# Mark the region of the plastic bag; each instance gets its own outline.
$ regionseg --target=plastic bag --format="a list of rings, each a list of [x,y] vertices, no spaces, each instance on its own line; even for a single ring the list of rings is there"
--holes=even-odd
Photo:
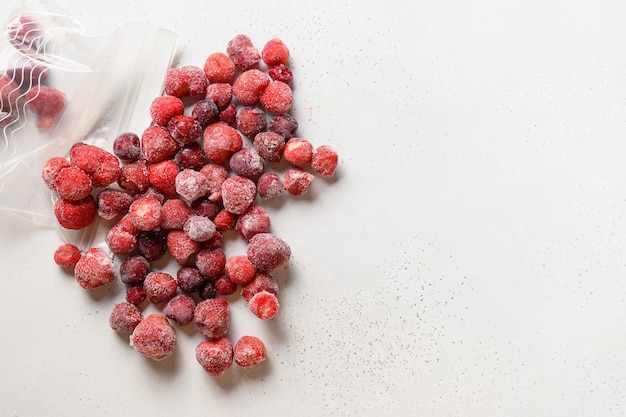
[[[73,243],[83,249],[93,242],[96,223],[86,230],[70,231],[59,227],[53,212],[55,194],[46,187],[41,178],[41,167],[52,156],[67,156],[72,145],[77,142],[86,142],[111,151],[114,138],[122,132],[141,132],[151,123],[147,109],[152,99],[161,92],[164,76],[171,64],[175,49],[176,33],[140,23],[123,24],[101,33],[88,33],[75,18],[49,3],[38,2],[13,12],[4,20],[0,43],[0,150],[0,215],[11,214],[19,217],[35,227],[56,227],[64,241]],[[63,92],[66,102],[61,113],[52,120],[41,120],[33,110],[32,91],[40,85],[46,85]]]

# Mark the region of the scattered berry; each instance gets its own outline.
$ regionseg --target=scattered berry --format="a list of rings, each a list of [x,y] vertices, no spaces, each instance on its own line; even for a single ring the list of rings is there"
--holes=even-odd
[[[126,292],[126,301],[132,304],[137,305],[141,304],[142,302],[146,300],[146,295],[142,285],[140,284],[138,285],[133,285],[129,286]]]
[[[142,255],[135,255],[134,256],[130,256],[125,259],[120,266],[120,278],[123,283],[131,285],[136,284],[142,284],[151,269],[150,264]]]
[[[156,198],[150,197],[142,197],[132,202],[129,208],[128,215],[129,221],[139,230],[144,231],[148,231],[156,228],[160,225],[162,216],[162,207],[160,202]]]
[[[261,272],[257,272],[251,281],[242,286],[241,295],[244,300],[248,301],[256,294],[262,291],[266,291],[274,294],[278,294],[278,285],[273,277],[268,273]]]
[[[171,198],[176,196],[176,186],[175,184],[176,178],[180,170],[174,161],[170,159],[151,164],[147,167],[148,179],[149,183],[153,188],[167,197]]]
[[[252,204],[246,211],[237,218],[235,228],[240,235],[246,240],[250,240],[255,234],[269,232],[270,228],[270,218],[264,208],[258,205]]]
[[[267,129],[267,122],[264,111],[258,107],[254,106],[246,106],[248,107],[243,107],[238,110],[236,116],[236,127],[243,135],[249,138],[254,138],[255,135]]]
[[[230,157],[229,165],[234,174],[255,180],[263,173],[264,169],[263,161],[255,149],[246,147],[237,152]]]
[[[203,143],[205,152],[208,158],[213,162],[219,164],[223,164],[227,162],[231,155],[240,150],[243,145],[243,141],[237,130],[224,123],[219,122],[209,125],[205,130],[203,136]]]
[[[206,93],[206,99],[213,101],[217,105],[218,109],[222,111],[228,107],[231,103],[233,97],[232,86],[228,83],[216,83],[208,85]]]
[[[134,194],[141,193],[147,190],[150,184],[149,179],[149,174],[146,160],[142,159],[122,165],[117,182],[120,187]]]
[[[288,111],[291,106],[293,98],[291,87],[286,83],[279,81],[272,81],[263,91],[260,97],[260,102],[267,111],[275,113],[284,113]]]
[[[270,83],[270,77],[263,72],[257,69],[250,69],[239,75],[232,86],[232,93],[243,106],[251,106],[258,102],[261,96]]]
[[[131,252],[137,248],[137,236],[138,230],[130,221],[127,215],[122,218],[114,225],[108,231],[105,237],[105,241],[113,253],[117,255],[125,255]]]
[[[144,281],[143,285],[147,298],[151,303],[156,304],[168,301],[176,294],[177,288],[177,282],[171,275],[165,272],[149,272]]]
[[[201,173],[201,172],[190,169],[184,169],[178,173],[175,179],[175,188],[177,193],[189,201],[194,201],[208,193],[208,182],[206,176]]]
[[[275,198],[281,195],[283,190],[283,185],[282,180],[276,173],[268,172],[261,175],[257,181],[257,187],[258,195],[263,199],[268,199]]]
[[[93,187],[103,187],[111,184],[117,181],[121,170],[118,158],[114,155],[98,147],[80,142],[73,145],[70,150],[70,164],[79,168],[92,178]]]
[[[209,280],[214,281],[224,274],[224,270],[226,262],[226,257],[224,251],[220,248],[215,249],[203,249],[198,252],[196,256],[196,266],[204,277]]]
[[[236,255],[228,258],[225,265],[225,272],[227,277],[235,284],[244,284],[252,280],[256,273],[256,269],[246,256],[240,255]]]
[[[277,38],[274,38],[267,42],[263,48],[261,54],[263,60],[267,65],[271,67],[277,65],[286,65],[289,59],[290,55],[289,51],[283,41]]]
[[[205,281],[197,267],[186,266],[182,266],[177,272],[176,280],[177,279],[178,286],[183,293],[191,293],[199,291],[202,287]]]
[[[112,220],[120,217],[126,214],[132,202],[132,197],[128,194],[122,191],[110,188],[106,188],[99,193],[97,199],[97,212],[98,216],[106,220]]]
[[[228,42],[226,52],[236,67],[241,70],[245,70],[253,67],[257,65],[261,58],[258,50],[254,47],[250,38],[245,35],[241,34],[236,36]]]
[[[173,329],[164,315],[154,313],[149,315],[136,326],[130,337],[130,344],[140,353],[147,357],[158,361],[166,358],[173,353],[176,345],[176,335]]]
[[[207,97],[206,99],[197,101],[193,107],[191,114],[191,118],[192,117],[197,120],[200,124],[203,129],[210,124],[219,121],[219,113],[220,109],[216,103],[213,99]],[[228,102],[225,107],[229,104],[232,99],[232,95],[228,100]]]
[[[55,178],[54,188],[60,197],[72,201],[80,200],[88,196],[93,191],[92,181],[89,175],[88,175],[79,168],[74,166],[70,166],[59,171]]]
[[[286,113],[277,115],[272,119],[269,125],[268,130],[271,132],[277,133],[287,140],[295,136],[298,126],[297,120],[291,114]]]
[[[127,132],[121,134],[114,140],[113,145],[113,151],[116,156],[120,159],[125,161],[130,162],[138,160],[141,156],[141,147],[140,138],[135,133]]]
[[[241,176],[231,176],[222,183],[222,199],[224,208],[234,214],[241,214],[245,212],[252,203],[256,197],[256,184],[251,180]]]
[[[186,264],[194,253],[197,253],[200,249],[199,243],[191,239],[181,230],[172,230],[167,235],[167,248],[175,261],[182,265]]]
[[[201,168],[209,162],[202,147],[195,141],[180,148],[173,159],[180,169],[191,169],[199,171]]]
[[[234,362],[239,366],[243,368],[248,368],[263,362],[266,358],[266,348],[262,341],[258,338],[253,336],[242,336],[234,347]]]
[[[247,255],[250,261],[260,270],[266,272],[270,272],[285,264],[289,259],[291,255],[291,250],[288,244],[280,238],[270,233],[260,233],[253,236],[248,243],[247,251]]]
[[[210,239],[215,235],[216,229],[215,225],[209,218],[199,215],[193,215],[187,220],[183,227],[184,234],[192,240],[198,242],[204,242]]]
[[[294,165],[299,167],[303,167],[311,163],[313,148],[311,142],[303,138],[295,138],[295,137],[288,140],[285,146],[283,153],[285,160]]]
[[[312,156],[311,166],[314,171],[323,176],[330,177],[328,176],[333,176],[338,164],[338,156],[336,152],[329,145],[324,145],[317,148],[314,152]]]
[[[161,96],[155,98],[150,105],[150,114],[154,123],[160,126],[166,126],[171,118],[176,115],[184,114],[184,104],[180,98],[172,96]]]
[[[84,228],[92,224],[95,218],[97,210],[97,205],[93,195],[89,195],[81,200],[74,201],[68,200],[62,198],[58,199],[54,205],[54,213],[57,220],[61,227],[72,230],[76,230]]]
[[[155,261],[162,258],[167,249],[166,238],[166,234],[162,231],[151,230],[151,231],[140,232],[137,237],[137,248],[140,254],[145,257],[149,261]]]
[[[229,339],[224,337],[213,340],[207,340],[200,343],[196,349],[196,358],[198,362],[209,375],[216,377],[223,374],[232,366],[233,358],[233,346]]]
[[[296,196],[304,194],[308,192],[312,183],[314,176],[308,172],[300,168],[290,168],[285,174],[283,178],[283,186],[286,191],[292,195]]]
[[[55,188],[55,181],[56,177],[61,170],[70,166],[69,162],[66,158],[62,157],[52,157],[45,163],[42,169],[42,178],[44,182],[49,189],[54,190]]]
[[[100,248],[91,248],[84,253],[75,265],[74,272],[76,280],[81,287],[88,290],[96,288],[114,281],[115,277],[115,266],[112,259],[108,257],[104,250]]]
[[[232,103],[225,108],[221,111],[219,117],[221,122],[222,122],[232,127],[236,127],[236,118],[237,110],[234,104]]]
[[[182,66],[184,67],[170,69],[166,74],[164,84],[164,88],[165,94],[180,98],[192,96],[203,96],[207,87],[207,80],[203,70],[195,66]]]
[[[268,75],[274,80],[283,82],[290,85],[293,81],[293,74],[291,70],[286,66],[282,64],[280,64],[273,67],[268,70]]]
[[[269,162],[278,162],[282,157],[282,153],[285,146],[285,138],[279,134],[274,132],[261,132],[255,136],[253,143],[254,148],[263,159]]]
[[[191,209],[194,214],[205,217],[212,220],[218,214],[222,207],[217,203],[210,201],[208,198],[204,197],[194,201],[191,205]]]
[[[64,93],[55,88],[41,85],[37,85],[29,90],[26,95],[26,100],[28,104],[28,108],[37,115],[36,126],[41,129],[50,129],[55,125],[57,119],[65,107],[66,101],[66,97]]]
[[[124,301],[115,305],[111,312],[109,320],[109,324],[112,329],[118,332],[123,332],[128,333],[132,332],[135,328],[143,319],[141,312],[134,304]]]
[[[227,296],[233,294],[237,288],[237,284],[233,283],[225,274],[219,278],[217,280],[214,284],[215,289],[217,293],[223,296]]]
[[[185,201],[173,198],[165,201],[162,207],[162,214],[160,227],[163,229],[182,229],[188,218],[193,214],[192,210]]]
[[[168,121],[167,128],[172,138],[181,146],[192,143],[202,135],[202,126],[197,120],[189,116],[183,115],[175,115]]]
[[[225,231],[234,229],[236,222],[237,216],[227,210],[223,209],[216,216],[213,221],[218,231]]]
[[[60,246],[55,250],[54,255],[54,260],[57,265],[65,267],[69,269],[73,269],[81,256],[80,250],[73,244],[68,243]]]
[[[208,192],[207,193],[208,199],[213,202],[218,202],[222,200],[221,191],[223,182],[228,178],[229,174],[227,170],[222,166],[217,164],[209,163],[204,166],[200,171],[207,179]]]
[[[198,328],[201,334],[210,339],[220,338],[225,336],[229,327],[228,321],[229,315],[229,307],[228,303],[225,299],[217,298],[211,298],[199,302],[196,306],[194,314],[194,321]]]
[[[184,326],[192,322],[194,316],[195,302],[193,298],[188,295],[180,294],[175,296],[167,302],[163,309],[165,316],[173,321],[180,326]]]
[[[141,147],[143,156],[148,163],[154,163],[164,161],[173,158],[178,151],[179,147],[178,143],[173,139],[169,132],[165,128],[158,126],[150,126],[142,132],[141,143]]]
[[[276,297],[273,293],[264,290],[257,293],[250,298],[248,305],[251,311],[258,317],[263,320],[268,320],[273,318],[278,313],[279,307],[278,301]]]
[[[235,65],[229,56],[219,51],[208,56],[204,64],[204,72],[207,78],[210,83],[230,83],[235,74],[236,69]]]
[[[213,282],[208,281],[203,284],[203,285],[199,291],[198,295],[202,300],[211,299],[215,298],[217,296],[217,292],[216,290]]]

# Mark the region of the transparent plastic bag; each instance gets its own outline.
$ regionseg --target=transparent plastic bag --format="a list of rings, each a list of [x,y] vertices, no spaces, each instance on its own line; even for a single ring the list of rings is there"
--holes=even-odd
[[[171,64],[175,50],[176,34],[163,29],[139,23],[124,24],[97,34],[87,32],[75,18],[49,3],[36,2],[13,12],[0,23],[3,27],[0,37],[0,75],[0,111],[0,215],[14,215],[26,221],[34,227],[56,227],[64,241],[73,243],[84,249],[92,243],[97,225],[78,231],[70,231],[59,227],[52,210],[56,196],[45,185],[41,177],[41,170],[45,162],[53,156],[67,156],[72,145],[78,142],[93,144],[111,151],[114,138],[122,132],[141,133],[150,123],[148,108],[153,98],[161,92],[164,76]],[[61,113],[53,120],[40,120],[33,110],[30,91],[41,85],[51,86],[65,94],[65,104]]]

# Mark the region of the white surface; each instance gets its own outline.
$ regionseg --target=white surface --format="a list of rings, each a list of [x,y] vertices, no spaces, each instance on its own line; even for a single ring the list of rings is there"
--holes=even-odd
[[[111,305],[124,298],[120,286],[87,294],[53,264],[51,255],[60,241],[51,230],[30,230],[8,218],[1,221],[4,287],[0,369],[0,416],[54,415],[185,415],[368,416],[391,415],[465,416],[619,416],[625,408],[626,289],[624,251],[626,231],[626,49],[623,42],[626,4],[615,1],[394,1],[365,6],[358,2],[190,2],[142,4],[112,0],[89,7],[76,0],[64,2],[87,27],[104,28],[117,21],[147,21],[179,32],[179,54],[175,64],[201,65],[208,54],[222,49],[236,33],[247,33],[258,46],[277,35],[290,46],[295,77],[294,110],[300,122],[300,135],[335,147],[342,157],[336,181],[317,180],[309,198],[289,199],[272,213],[273,230],[291,244],[294,258],[280,276],[282,313],[271,324],[253,321],[240,301],[233,306],[232,338],[248,333],[261,335],[268,345],[269,359],[256,370],[233,369],[226,377],[212,379],[195,363],[194,348],[201,338],[193,329],[178,331],[180,343],[175,358],[157,364],[141,357],[107,326]]]

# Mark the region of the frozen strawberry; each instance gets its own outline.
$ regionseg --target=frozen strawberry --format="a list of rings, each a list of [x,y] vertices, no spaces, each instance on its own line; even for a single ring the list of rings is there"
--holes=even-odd
[[[172,230],[167,235],[167,248],[175,261],[182,265],[186,264],[194,253],[197,253],[200,249],[200,244],[190,238],[181,230]]]
[[[243,368],[248,368],[263,362],[266,358],[266,348],[263,342],[259,338],[252,336],[242,336],[235,345],[234,350],[234,362],[239,366]]]
[[[149,173],[146,160],[140,158],[139,160],[128,163],[122,166],[120,172],[117,182],[120,188],[127,190],[133,194],[142,193],[146,191],[150,185],[148,173]]]
[[[224,123],[219,122],[209,125],[205,130],[203,136],[203,143],[205,152],[208,158],[213,162],[217,164],[223,164],[227,162],[231,155],[240,150],[243,145],[243,140],[237,130]]]
[[[260,233],[253,236],[248,243],[247,251],[247,255],[251,262],[260,270],[266,272],[271,272],[287,262],[291,255],[291,250],[288,244],[280,238],[270,233]]]
[[[83,199],[92,193],[93,187],[91,177],[79,168],[74,166],[70,166],[59,171],[55,178],[54,188],[61,198],[74,201]]]
[[[204,277],[209,280],[214,281],[224,274],[224,270],[226,262],[226,257],[223,249],[219,248],[217,249],[203,249],[198,252],[196,256],[196,266]]]
[[[155,124],[161,126],[167,126],[168,122],[173,116],[183,114],[184,112],[184,104],[180,98],[172,96],[161,96],[155,98],[150,105],[150,114]]]
[[[180,98],[192,96],[203,96],[207,87],[207,79],[203,70],[198,67],[189,65],[178,68],[171,68],[166,74],[164,84],[164,89],[166,94]]]
[[[229,83],[234,76],[236,70],[235,65],[229,56],[219,51],[208,56],[204,64],[204,72],[210,83]]]
[[[226,52],[236,67],[241,70],[245,70],[256,66],[260,60],[261,56],[257,48],[253,44],[251,40],[247,35],[239,34],[230,40],[227,45]]]
[[[248,301],[256,294],[262,291],[266,291],[274,294],[278,294],[278,285],[273,277],[269,273],[257,272],[251,281],[242,286],[241,295],[244,300]]]
[[[84,228],[92,224],[96,216],[97,206],[95,199],[92,195],[90,195],[80,200],[75,201],[67,200],[62,198],[58,199],[54,205],[54,213],[57,220],[62,227],[66,229],[76,230]]]
[[[136,326],[130,338],[130,343],[138,352],[147,357],[156,360],[162,360],[170,356],[174,352],[176,345],[176,335],[168,320],[164,315],[154,313],[149,315]]]
[[[124,301],[116,304],[111,312],[109,320],[109,324],[112,329],[118,332],[128,333],[132,332],[135,328],[143,319],[141,312],[134,304]]]
[[[81,256],[80,250],[73,244],[68,243],[60,246],[55,250],[54,255],[54,260],[56,264],[65,267],[69,269],[73,269]]]
[[[129,221],[139,230],[144,231],[148,231],[156,228],[160,225],[162,216],[162,208],[161,204],[157,199],[149,197],[142,197],[132,202],[129,208],[128,215]]]
[[[217,298],[207,299],[197,304],[194,313],[194,321],[198,328],[201,334],[210,339],[219,338],[224,337],[228,331],[229,305],[225,299]]]
[[[180,294],[175,296],[167,302],[163,309],[165,316],[173,321],[180,326],[184,326],[192,322],[194,317],[195,303],[194,299],[188,295]]]
[[[203,341],[196,347],[196,358],[198,362],[209,375],[216,377],[223,374],[232,366],[233,358],[233,346],[229,339],[224,337],[216,339]]]
[[[52,157],[44,164],[41,175],[44,182],[49,189],[54,190],[55,188],[55,181],[56,177],[61,170],[70,166],[69,162],[66,158],[60,157]]]
[[[282,40],[278,38],[273,38],[266,43],[262,50],[261,55],[264,62],[270,67],[281,64],[286,65],[290,57],[290,53],[289,50]]]
[[[132,197],[128,194],[122,191],[110,188],[106,188],[99,193],[97,198],[98,208],[97,215],[106,220],[112,220],[120,217],[127,213],[129,207],[132,202]]]
[[[103,187],[111,184],[117,181],[121,171],[119,161],[116,156],[109,152],[96,146],[79,142],[72,146],[70,150],[70,164],[79,168],[92,177],[93,187]]]
[[[88,290],[96,288],[114,281],[116,274],[115,266],[112,259],[108,257],[104,250],[100,248],[91,248],[84,253],[76,264],[74,271],[76,280],[81,287]]]
[[[55,88],[41,85],[31,88],[26,95],[26,100],[28,104],[28,108],[37,115],[37,119],[36,123],[38,128],[43,129],[48,129],[53,127],[56,123],[57,119],[65,107],[66,98],[65,94]]]
[[[274,294],[264,290],[257,293],[251,297],[248,303],[250,310],[259,318],[263,320],[267,320],[271,319],[277,315],[279,308],[279,304],[275,294]]]
[[[176,294],[177,288],[176,280],[169,274],[165,272],[149,272],[144,281],[143,285],[147,298],[151,303],[156,304],[168,301]]]

